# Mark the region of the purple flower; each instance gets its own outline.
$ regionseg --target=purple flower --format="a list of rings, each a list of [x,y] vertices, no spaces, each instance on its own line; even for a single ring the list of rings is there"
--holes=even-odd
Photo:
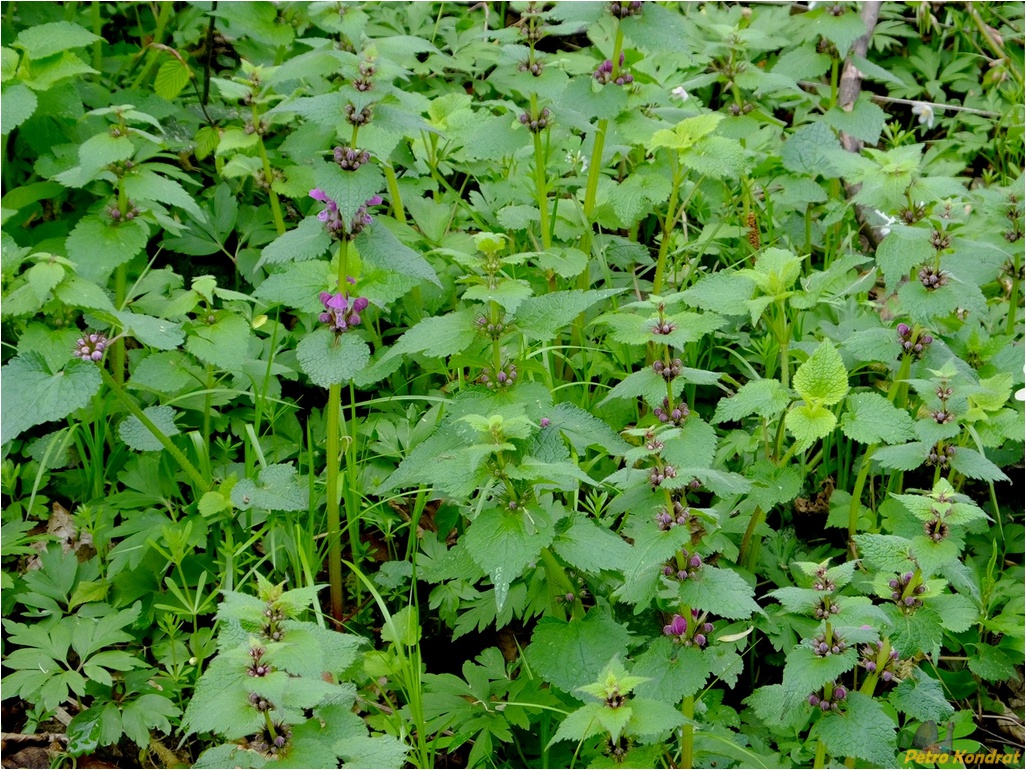
[[[359,313],[369,305],[368,299],[361,297],[351,298],[345,293],[320,292],[319,298],[325,310],[319,316],[320,322],[327,324],[338,335],[360,324],[361,319]]]
[[[110,343],[106,335],[99,333],[90,333],[77,340],[72,354],[84,361],[95,362],[102,359],[105,349]]]
[[[349,222],[345,221],[340,212],[337,202],[319,188],[314,188],[309,194],[311,198],[326,204],[325,208],[317,214],[317,219],[323,223],[329,235],[339,239],[352,240],[364,229],[371,224],[373,220],[367,208],[382,204],[382,198],[378,195],[374,195],[358,208]]]
[[[546,417],[541,418],[539,423],[541,428],[548,428],[551,423],[550,419]]]
[[[686,618],[678,614],[674,614],[670,624],[664,626],[663,631],[664,635],[675,637],[682,639],[686,634],[688,626]]]

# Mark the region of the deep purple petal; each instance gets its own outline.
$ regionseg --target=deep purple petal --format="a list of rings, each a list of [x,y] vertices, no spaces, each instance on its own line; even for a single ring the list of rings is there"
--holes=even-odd
[[[319,188],[315,188],[308,193],[310,197],[321,202],[327,202],[331,200],[324,191]]]

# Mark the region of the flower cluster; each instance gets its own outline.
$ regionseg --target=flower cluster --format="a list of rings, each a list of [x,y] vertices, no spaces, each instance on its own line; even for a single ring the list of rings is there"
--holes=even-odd
[[[360,150],[355,148],[339,146],[335,148],[333,154],[334,160],[342,170],[350,171],[354,171],[370,161],[370,153],[365,150]]]
[[[944,521],[941,515],[938,512],[934,517],[924,523],[924,533],[934,542],[941,542],[949,536],[950,530],[948,526]]]
[[[668,531],[676,526],[684,526],[688,525],[692,517],[689,507],[676,500],[673,504],[673,509],[672,514],[666,507],[662,508],[655,518],[659,529],[662,531]]]
[[[900,662],[898,650],[891,650],[882,668],[878,664],[878,659],[883,647],[883,642],[877,642],[861,647],[860,652],[861,656],[858,665],[870,673],[876,673],[882,682],[901,681],[895,674]]]
[[[141,214],[140,209],[129,199],[123,218],[119,208],[116,204],[106,207],[106,213],[115,225],[119,224],[123,221],[131,221]]]
[[[675,561],[672,565],[668,564],[663,568],[662,572],[665,577],[672,578],[683,581],[695,576],[702,566],[703,562],[701,556],[697,553],[690,554],[686,549],[682,549],[680,553],[680,561]],[[687,566],[681,568],[677,567],[681,562]]]
[[[655,407],[653,411],[654,416],[662,423],[669,423],[679,427],[690,413],[687,404],[683,401],[675,405],[670,403],[668,398],[664,398],[661,407]]]
[[[658,335],[667,335],[675,331],[676,327],[673,323],[664,319],[660,319],[652,329],[652,333]]]
[[[642,10],[642,3],[638,0],[632,0],[629,2],[619,2],[615,0],[609,4],[609,11],[615,18],[622,19],[632,16],[641,14]]]
[[[933,341],[933,337],[928,334],[921,334],[905,323],[898,323],[897,330],[903,355],[911,354],[919,359],[925,350]]]
[[[888,582],[891,592],[891,599],[906,612],[920,608],[923,603],[918,597],[927,591],[925,584],[919,583],[914,584],[915,574],[910,571],[896,577]]]
[[[843,653],[848,648],[845,640],[836,633],[832,633],[832,638],[828,641],[825,633],[821,632],[812,639],[812,649],[815,654],[820,657],[826,657]]]
[[[371,79],[375,73],[376,69],[372,61],[362,61],[359,66],[359,77],[355,79],[352,84],[356,90],[363,92],[370,91],[373,87]]]
[[[604,85],[612,82],[616,85],[620,86],[632,84],[634,80],[633,76],[629,72],[619,71],[614,78],[613,71],[614,69],[612,60],[606,58],[593,73],[593,77],[600,83]],[[621,52],[619,59],[619,66],[622,67],[625,60],[625,55]]]
[[[486,316],[481,316],[476,319],[477,328],[491,338],[496,339],[502,335],[507,330],[509,326],[508,322],[505,318],[497,322],[493,322]]]
[[[292,736],[292,731],[285,721],[271,723],[267,726],[257,735],[249,739],[247,748],[268,755],[272,758],[277,758],[286,747]]]
[[[519,120],[521,124],[526,126],[534,133],[539,133],[551,124],[551,112],[547,107],[543,107],[537,114],[533,116],[526,111],[519,116]]]
[[[532,60],[534,61],[527,60],[523,61],[518,64],[518,71],[524,72],[528,72],[535,77],[540,77],[543,71],[544,65],[543,61],[539,59]]]
[[[917,277],[925,288],[931,291],[944,286],[948,283],[948,274],[945,272],[932,266],[923,266],[918,272]]]
[[[483,384],[490,389],[510,387],[515,384],[518,375],[515,363],[510,362],[506,364],[501,365],[498,371],[493,373],[489,367],[485,367],[477,380],[478,384]]]
[[[360,324],[361,320],[360,313],[368,307],[369,301],[363,297],[350,298],[347,293],[340,293],[320,292],[320,300],[325,309],[319,316],[320,322],[327,324],[335,334],[341,334]]]
[[[664,379],[670,381],[680,375],[683,367],[681,358],[674,358],[669,365],[665,364],[662,360],[656,360],[652,365],[653,371]]]
[[[832,710],[839,711],[839,704],[846,699],[848,692],[844,686],[835,682],[827,685],[824,689],[822,698],[818,693],[811,693],[808,698],[808,702],[810,706],[819,708],[824,712]]]
[[[249,703],[260,712],[270,711],[274,708],[273,704],[255,692],[251,692],[248,697]]]
[[[713,624],[704,621],[704,616],[700,620],[698,609],[691,609],[693,625],[691,626],[692,636],[688,637],[689,624],[687,619],[679,614],[674,614],[670,624],[663,626],[663,634],[672,637],[674,642],[686,646],[696,646],[700,648],[705,646],[707,642],[707,635],[713,631]]]
[[[246,671],[249,676],[254,677],[263,677],[270,673],[274,669],[267,663],[263,662],[262,658],[266,651],[264,647],[254,646],[249,649],[249,655],[253,661],[251,665],[247,667]]]
[[[817,591],[833,591],[836,589],[836,585],[832,580],[828,578],[826,567],[820,566],[815,571],[815,580],[813,583],[812,588]]]
[[[663,481],[667,479],[671,479],[676,477],[676,469],[671,465],[667,464],[663,465],[661,463],[650,471],[649,480],[653,488],[658,488]]]
[[[325,208],[317,215],[318,220],[324,223],[326,231],[333,237],[346,240],[351,240],[373,222],[372,218],[368,211],[369,207],[380,205],[382,201],[381,197],[377,195],[373,196],[357,209],[351,221],[347,223],[341,215],[337,202],[331,198],[322,189],[316,188],[309,192],[311,198],[326,204]]]
[[[362,126],[371,122],[372,114],[370,107],[366,106],[359,110],[357,110],[354,104],[351,102],[346,104],[344,110],[346,121],[354,126]]]
[[[939,467],[945,470],[950,464],[950,460],[955,454],[958,448],[953,444],[947,443],[943,441],[938,441],[931,449],[925,460],[926,465],[932,467]]]
[[[73,351],[73,355],[85,361],[90,361],[94,362],[102,359],[105,349],[109,346],[110,340],[102,333],[90,333],[77,340]]]

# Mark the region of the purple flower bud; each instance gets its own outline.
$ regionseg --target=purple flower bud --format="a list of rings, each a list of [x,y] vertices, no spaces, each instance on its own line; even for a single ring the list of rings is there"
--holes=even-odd
[[[889,588],[896,589],[899,587],[899,583],[897,579],[892,579],[888,581]]]
[[[693,569],[699,569],[702,565],[702,560],[700,555],[696,554],[690,557],[688,562],[689,566]]]
[[[668,577],[673,576],[674,572],[673,568],[669,566],[665,566],[663,569],[663,574]]]
[[[688,578],[688,572],[685,570],[679,570],[677,573],[678,580],[683,581]]]
[[[713,626],[711,623],[705,622],[702,627],[703,632],[707,634],[711,633],[713,630]]]
[[[670,624],[664,626],[663,631],[664,635],[681,637],[686,633],[688,626],[686,618],[678,614],[674,614]]]
[[[865,664],[865,668],[870,672],[875,672],[877,667],[875,662],[871,661],[867,661]]]
[[[899,323],[897,327],[898,334],[902,337],[907,337],[911,332],[911,328],[907,324],[903,323]]]
[[[355,312],[361,312],[369,306],[369,302],[367,298],[359,297],[354,299],[352,307]]]
[[[701,633],[697,633],[693,638],[694,644],[700,647],[704,647],[706,643],[706,636]]]
[[[890,682],[893,678],[893,674],[890,670],[885,670],[881,675],[881,679],[885,682]]]
[[[933,341],[934,338],[930,335],[924,335],[921,339],[922,345],[930,345]]]
[[[817,694],[814,693],[809,695],[808,700],[809,705],[813,707],[817,707],[820,703],[820,699]]]
[[[831,703],[826,700],[822,700],[819,705],[820,709],[825,712],[831,709]]]
[[[840,701],[845,699],[847,695],[847,691],[845,687],[839,685],[834,688],[833,694],[835,701]]]
[[[546,428],[550,426],[551,422],[549,418],[544,417],[540,419],[539,424],[541,428]]]
[[[909,596],[904,598],[903,602],[904,602],[905,606],[909,607],[913,606],[915,602],[915,597]]]

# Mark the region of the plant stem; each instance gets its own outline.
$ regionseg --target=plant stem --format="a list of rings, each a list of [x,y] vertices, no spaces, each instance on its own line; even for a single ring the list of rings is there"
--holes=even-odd
[[[546,174],[545,154],[542,144],[540,132],[533,133],[535,161],[534,173],[537,203],[539,210],[542,248],[546,250],[552,247],[549,209],[547,201],[548,197]]]
[[[819,769],[825,767],[826,755],[826,745],[820,738],[817,742],[816,753],[814,761],[814,768]]]
[[[1017,253],[1013,260],[1013,269],[1011,279],[1011,287],[1009,299],[1006,323],[1006,333],[1010,336],[1014,336],[1016,330],[1017,310],[1019,301],[1020,283],[1019,277],[1021,266],[1021,254]]]
[[[260,114],[258,104],[254,101],[252,108],[252,123],[257,132],[257,145],[261,161],[275,227],[278,234],[283,235],[286,231],[285,225],[278,196],[273,189],[273,173],[262,135],[259,130],[260,122]]]
[[[381,167],[385,175],[387,185],[392,205],[392,212],[397,221],[406,223],[406,214],[403,205],[397,177],[391,163],[383,161]]]
[[[141,422],[171,455],[198,489],[206,490],[210,488],[210,484],[175,445],[167,435],[163,433],[123,389],[120,384],[101,366],[100,371],[104,381],[127,410]]]
[[[661,239],[658,254],[656,271],[653,283],[653,293],[657,295],[662,291],[671,234],[678,215],[678,198],[680,185],[683,180],[676,154],[669,150],[670,163],[673,174],[673,181],[666,216],[663,223]]]
[[[694,763],[693,759],[694,751],[694,727],[692,723],[694,715],[694,695],[689,695],[683,699],[681,710],[684,717],[688,720],[684,725],[682,729],[681,740],[681,762],[680,766],[683,768],[694,768]],[[690,611],[687,615],[690,619]]]
[[[758,548],[753,546],[753,544],[757,546],[760,542],[754,537],[756,528],[762,524],[765,519],[765,514],[761,507],[757,506],[754,510],[748,526],[743,537],[737,562],[750,571],[754,571],[754,563],[758,553]]]

